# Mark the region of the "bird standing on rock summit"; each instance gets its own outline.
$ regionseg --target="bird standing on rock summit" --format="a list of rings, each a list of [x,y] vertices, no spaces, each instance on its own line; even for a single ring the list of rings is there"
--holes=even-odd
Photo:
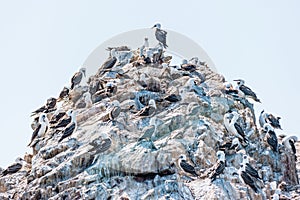
[[[163,45],[164,48],[167,48],[168,47],[166,43],[166,37],[167,33],[166,31],[161,29],[161,25],[162,24],[158,23],[156,24],[151,28],[155,28],[156,29],[155,32],[155,36],[156,38],[159,42],[159,44]]]
[[[71,80],[71,89],[74,89],[75,86],[81,84],[79,83],[83,80],[81,79],[86,76],[86,68],[80,68],[79,72],[76,72],[73,76]]]
[[[26,163],[22,158],[17,158],[16,161],[17,162],[13,164],[8,167],[1,173],[2,176],[6,176],[6,175],[15,173],[19,171]]]
[[[154,99],[150,99],[148,105],[144,107],[138,112],[134,115],[141,116],[151,116],[155,111],[157,109],[156,104]]]
[[[226,165],[225,153],[222,151],[218,151],[217,153],[218,161],[215,166],[214,168],[214,172],[212,176],[211,177],[211,181],[213,181],[217,178],[216,177],[223,173]]]
[[[276,152],[278,151],[278,140],[275,132],[274,131],[273,127],[269,124],[267,122],[264,126],[264,131],[267,132],[266,138],[267,142],[270,146],[273,151]]]
[[[186,161],[186,155],[182,154],[179,156],[178,163],[178,164],[182,171],[189,173],[195,176],[199,176],[198,175],[196,172],[194,167],[188,163]]]

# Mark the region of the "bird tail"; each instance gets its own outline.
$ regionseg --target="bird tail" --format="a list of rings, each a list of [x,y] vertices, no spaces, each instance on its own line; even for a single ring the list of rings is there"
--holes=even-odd
[[[74,83],[72,83],[71,86],[71,91],[74,87]]]
[[[64,138],[62,136],[58,141],[59,144]]]

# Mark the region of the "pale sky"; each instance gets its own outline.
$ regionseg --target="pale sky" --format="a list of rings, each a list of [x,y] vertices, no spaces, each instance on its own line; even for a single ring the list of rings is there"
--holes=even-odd
[[[67,0],[29,1],[0,1],[0,61],[2,72],[1,84],[2,94],[0,100],[1,111],[0,122],[1,143],[0,148],[0,166],[5,167],[13,162],[19,156],[23,157],[25,152],[32,152],[27,146],[32,134],[30,113],[45,103],[46,99],[52,96],[56,97],[64,86],[68,84],[72,75],[83,63],[89,54],[100,44],[113,36],[129,30],[151,27],[155,22],[160,22],[164,28],[176,31],[187,36],[195,41],[203,48],[213,61],[218,71],[230,81],[237,78],[243,78],[246,82],[257,94],[262,101],[262,105],[254,104],[258,113],[263,109],[267,111],[282,117],[281,123],[285,133],[300,135],[300,131],[297,127],[300,97],[299,86],[300,62],[299,58],[300,36],[300,2],[295,0],[283,1],[263,1],[259,0],[251,1],[230,0],[202,1],[163,1],[159,0],[145,1],[82,1]]]

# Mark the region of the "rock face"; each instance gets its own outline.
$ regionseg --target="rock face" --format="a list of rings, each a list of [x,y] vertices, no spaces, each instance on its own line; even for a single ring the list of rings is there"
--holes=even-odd
[[[77,128],[70,137],[58,142],[63,132],[50,128],[43,137],[37,137],[33,149],[33,154],[24,155],[25,165],[17,172],[0,177],[0,199],[140,199],[268,199],[280,197],[286,197],[291,199],[300,198],[298,188],[299,183],[294,154],[279,142],[278,152],[272,151],[265,139],[266,134],[261,128],[257,127],[252,105],[244,98],[224,93],[223,85],[225,80],[223,76],[214,72],[202,62],[196,63],[191,69],[169,66],[170,56],[166,60],[163,53],[156,62],[139,56],[139,50],[132,50],[130,62],[125,63],[120,60],[110,69],[99,69],[99,73],[89,78],[88,85],[75,87],[70,93],[70,100],[64,100],[61,110],[75,109],[77,114]],[[225,168],[212,183],[210,178],[218,160],[216,153],[221,149],[222,144],[235,138],[224,126],[224,116],[229,110],[238,112],[239,116],[238,121],[246,135],[248,142],[232,150],[225,149],[226,163]],[[250,163],[258,172],[261,179],[254,179],[258,192],[256,193],[238,177],[242,155],[248,155]],[[186,155],[188,164],[194,168],[198,176],[194,176],[184,170],[178,161],[180,154]],[[77,102],[81,100],[87,91],[92,96],[93,104],[85,108],[76,109]],[[56,113],[54,111],[46,114],[49,119]],[[150,99],[155,100],[155,105],[149,104]],[[121,105],[112,104],[117,99]]]

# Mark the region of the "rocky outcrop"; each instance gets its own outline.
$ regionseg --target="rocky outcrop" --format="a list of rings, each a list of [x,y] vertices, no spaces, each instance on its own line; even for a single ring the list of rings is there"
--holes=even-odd
[[[244,98],[225,94],[223,85],[225,78],[213,71],[208,66],[197,64],[194,71],[187,71],[171,66],[162,58],[156,63],[145,63],[143,58],[138,56],[140,51],[135,50],[129,64],[115,65],[112,69],[90,77],[88,85],[75,87],[70,93],[70,100],[65,100],[61,108],[66,111],[75,108],[76,103],[81,99],[84,93],[89,92],[93,98],[93,106],[77,110],[77,130],[68,138],[59,143],[62,132],[52,128],[47,131],[45,136],[36,139],[32,155],[25,155],[24,159],[26,163],[19,172],[0,177],[0,199],[145,199],[270,199],[278,193],[278,196],[292,199],[299,198],[298,187],[298,171],[294,154],[283,146],[279,137],[279,152],[272,151],[265,140],[265,134],[261,128],[257,127],[253,110],[253,105]],[[241,145],[235,150],[226,152],[226,167],[214,182],[210,178],[218,159],[216,153],[224,142],[232,140],[235,136],[230,134],[224,127],[223,117],[230,109],[240,113],[239,123],[246,134],[249,144]],[[241,180],[237,174],[244,154],[250,156],[250,163],[259,173],[261,180],[257,179],[255,184],[259,188],[257,194]],[[188,173],[181,168],[178,159],[181,154],[186,155],[188,163],[196,169],[197,177]],[[150,99],[155,99],[156,107],[151,115],[141,114],[141,110],[146,108]],[[115,99],[119,101],[121,110],[116,116],[112,114],[112,103]],[[107,88],[111,81],[116,87],[112,93],[111,88]],[[47,113],[49,120],[54,112]],[[196,81],[196,85],[190,84]]]

